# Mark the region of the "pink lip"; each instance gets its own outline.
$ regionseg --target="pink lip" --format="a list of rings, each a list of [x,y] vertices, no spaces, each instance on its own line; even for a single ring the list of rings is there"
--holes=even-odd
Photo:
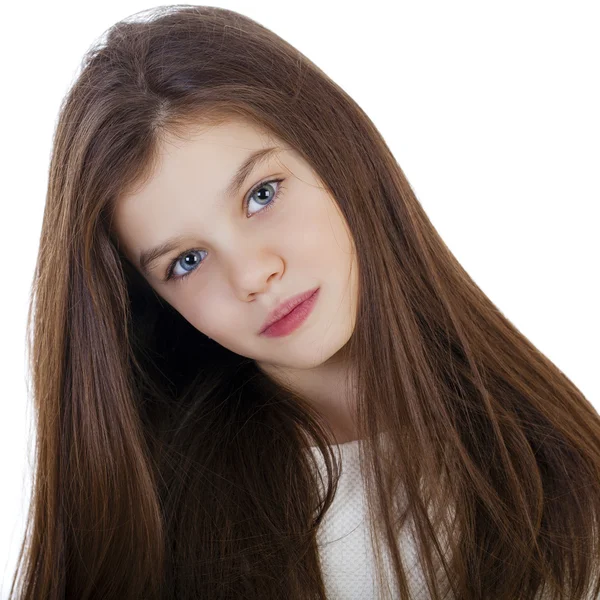
[[[272,312],[260,331],[260,335],[265,335],[269,337],[281,336],[293,332],[307,318],[315,304],[320,288],[316,288],[296,296],[283,303]]]

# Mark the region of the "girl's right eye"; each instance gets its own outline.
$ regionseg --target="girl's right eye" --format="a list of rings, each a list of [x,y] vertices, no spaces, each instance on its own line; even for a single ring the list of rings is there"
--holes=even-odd
[[[191,249],[187,250],[176,258],[168,267],[164,281],[172,280],[176,282],[184,279],[194,271],[186,271],[185,274],[178,276],[173,275],[175,268],[180,260],[186,258],[194,253],[205,252],[200,250]]]
[[[277,183],[277,189],[268,199],[268,204],[258,204],[264,208],[254,212],[250,216],[255,214],[264,212],[272,207],[280,196],[283,189],[282,183],[284,178],[268,180],[258,184],[254,187],[246,197],[248,201],[244,200],[244,205],[248,204],[254,193],[264,188],[271,187],[271,183]],[[184,251],[171,262],[167,268],[165,276],[162,280],[166,282],[171,280],[175,282],[182,281],[196,270],[187,271],[180,275],[174,275],[175,268],[177,267],[180,260],[188,257],[193,253],[205,252],[205,251],[194,249],[190,249]]]

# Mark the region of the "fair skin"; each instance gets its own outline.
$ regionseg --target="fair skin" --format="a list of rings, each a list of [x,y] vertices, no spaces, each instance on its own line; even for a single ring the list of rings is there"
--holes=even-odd
[[[355,328],[358,282],[355,246],[343,215],[308,163],[294,150],[270,134],[241,119],[231,119],[222,124],[198,126],[183,140],[170,136],[163,142],[158,166],[143,186],[118,199],[112,223],[121,249],[156,292],[197,329],[231,351],[254,360],[259,368],[274,380],[286,383],[310,402],[332,428],[337,444],[357,439],[350,406],[353,397],[350,371],[343,350]],[[308,319],[290,335],[270,338],[258,334],[269,312],[284,299],[320,286],[318,300]],[[255,150],[277,146],[277,152],[254,168],[233,198],[223,194],[240,164]],[[147,273],[140,265],[141,253],[180,233],[185,236],[173,249],[150,264]],[[164,281],[169,265],[176,259],[171,281]],[[267,182],[282,177],[284,182]]]

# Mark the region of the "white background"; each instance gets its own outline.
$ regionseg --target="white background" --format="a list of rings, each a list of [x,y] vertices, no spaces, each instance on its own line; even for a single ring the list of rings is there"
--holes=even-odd
[[[536,2],[520,1],[487,2],[371,1],[364,5],[328,1],[279,2],[211,2],[241,12],[265,25],[302,51],[350,94],[374,121],[398,160],[432,222],[470,275],[507,317],[574,382],[595,406],[600,409],[599,357],[600,321],[599,313],[600,87],[600,23],[598,2]],[[137,2],[53,2],[10,3],[2,10],[3,34],[0,38],[2,132],[0,243],[3,258],[1,308],[3,398],[0,404],[0,451],[3,482],[0,505],[0,598],[7,598],[28,503],[33,452],[31,399],[26,388],[25,320],[44,207],[51,142],[60,103],[78,71],[82,55],[110,24],[153,5]]]

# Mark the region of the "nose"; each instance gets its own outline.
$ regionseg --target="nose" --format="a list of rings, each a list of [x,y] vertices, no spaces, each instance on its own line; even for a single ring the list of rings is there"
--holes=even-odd
[[[280,280],[285,270],[284,263],[281,257],[272,254],[269,256],[262,256],[254,255],[254,258],[247,258],[242,261],[238,261],[231,271],[231,283],[233,288],[238,290],[240,298],[243,300],[253,299],[258,295],[267,291],[272,286],[274,282]]]

